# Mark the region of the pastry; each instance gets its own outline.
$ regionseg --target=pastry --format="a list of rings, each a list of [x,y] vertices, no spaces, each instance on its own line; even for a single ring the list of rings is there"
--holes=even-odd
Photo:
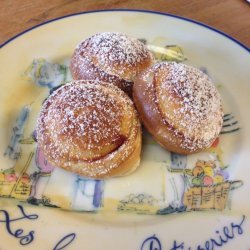
[[[133,98],[140,117],[144,125],[153,136],[158,143],[170,151],[182,154],[188,154],[204,150],[210,146],[218,136],[222,128],[223,116],[221,98],[219,93],[209,77],[198,69],[184,64],[172,62],[162,62],[156,64],[143,72],[136,78],[133,88]]]
[[[38,120],[37,129],[37,139],[38,145],[42,150],[49,163],[53,165],[89,178],[102,179],[110,177],[126,175],[132,172],[139,166],[141,147],[141,129],[138,117],[132,101],[124,92],[117,87],[108,83],[92,81],[76,81],[64,85],[53,92],[44,103]]]
[[[98,80],[112,83],[120,88],[130,95],[131,95],[133,82],[136,75],[147,67],[151,66],[154,61],[151,53],[143,43],[136,39],[132,38],[120,33],[105,32],[103,33],[99,33],[92,36],[83,41],[77,46],[71,59],[70,68],[73,79],[78,80]]]

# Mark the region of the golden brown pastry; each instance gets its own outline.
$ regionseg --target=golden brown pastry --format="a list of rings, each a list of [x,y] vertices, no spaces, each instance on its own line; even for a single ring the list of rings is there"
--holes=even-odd
[[[126,175],[132,172],[139,166],[141,147],[141,128],[137,113],[130,98],[121,90],[117,87],[111,84],[101,82],[87,81],[77,81],[65,85],[54,91],[44,103],[38,120],[37,131],[37,137],[38,145],[42,150],[46,158],[51,164],[90,178],[102,179],[110,177]]]
[[[75,80],[98,80],[112,83],[131,95],[132,87],[135,76],[144,69],[152,65],[154,61],[151,53],[143,43],[136,39],[132,38],[120,33],[104,32],[94,35],[81,42],[75,49],[70,65],[71,74]]]
[[[219,93],[208,76],[196,68],[179,63],[172,62],[166,63],[158,63],[138,76],[133,87],[133,95],[134,101],[142,121],[147,130],[151,133],[158,143],[170,151],[182,154],[188,154],[200,151],[210,146],[218,136],[222,128],[223,116],[221,100]]]

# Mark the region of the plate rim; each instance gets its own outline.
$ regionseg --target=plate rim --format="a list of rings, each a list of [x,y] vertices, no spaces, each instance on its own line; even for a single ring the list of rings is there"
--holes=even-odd
[[[157,11],[152,10],[134,9],[121,9],[117,8],[119,9],[106,9],[94,10],[78,12],[65,15],[54,18],[33,26],[13,36],[1,44],[0,43],[0,48],[2,48],[8,44],[12,41],[26,33],[41,26],[45,25],[51,22],[52,22],[66,18],[73,16],[88,14],[92,13],[107,12],[131,12],[146,13],[160,15],[171,17],[185,21],[201,26],[205,28],[213,31],[222,36],[227,38],[235,43],[245,50],[249,53],[250,53],[250,48],[249,48],[241,42],[233,37],[222,31],[211,26],[195,20],[174,14]]]

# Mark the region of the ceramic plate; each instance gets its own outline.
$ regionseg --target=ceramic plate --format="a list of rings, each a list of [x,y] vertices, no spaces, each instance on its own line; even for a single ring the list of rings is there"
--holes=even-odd
[[[3,44],[0,53],[0,62],[1,68],[0,81],[2,90],[0,94],[0,155],[0,249],[103,249],[137,249],[146,250],[195,249],[250,249],[250,185],[248,172],[250,159],[250,118],[249,114],[250,98],[250,63],[249,50],[234,39],[214,29],[184,18],[158,13],[140,11],[115,10],[81,13],[53,20],[24,32]],[[143,139],[142,167],[135,173],[130,176],[103,182],[91,181],[53,168],[44,159],[35,142],[35,124],[42,102],[53,88],[70,79],[68,68],[68,62],[76,45],[82,40],[96,33],[106,31],[117,31],[142,40],[154,53],[158,60],[173,60],[198,67],[212,78],[221,94],[225,113],[222,134],[206,152],[189,156],[182,156],[168,152],[159,147],[145,131]]]

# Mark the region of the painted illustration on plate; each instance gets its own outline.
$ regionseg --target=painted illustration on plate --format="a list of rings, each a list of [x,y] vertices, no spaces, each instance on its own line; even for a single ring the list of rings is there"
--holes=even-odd
[[[136,172],[128,176],[106,180],[96,180],[84,178],[51,165],[46,160],[42,152],[37,146],[35,125],[42,103],[46,97],[62,84],[71,80],[67,59],[60,64],[51,62],[44,59],[34,59],[23,76],[31,83],[42,89],[45,94],[32,102],[21,108],[15,123],[12,128],[12,133],[3,156],[13,161],[13,167],[0,166],[0,196],[17,199],[35,205],[41,205],[79,211],[113,211],[163,215],[181,212],[203,210],[219,210],[230,209],[231,199],[231,192],[243,185],[242,180],[234,180],[230,173],[233,166],[229,160],[234,150],[233,146],[240,129],[238,121],[231,112],[230,108],[226,107],[222,132],[220,136],[208,150],[191,155],[181,155],[169,152],[161,148],[145,130],[143,134],[143,148],[141,166]],[[183,52],[182,48],[176,45],[168,45],[164,47],[148,44],[145,39],[141,39],[155,55],[158,60],[174,61],[179,62],[188,61]],[[204,73],[209,74],[205,66],[199,67]]]

